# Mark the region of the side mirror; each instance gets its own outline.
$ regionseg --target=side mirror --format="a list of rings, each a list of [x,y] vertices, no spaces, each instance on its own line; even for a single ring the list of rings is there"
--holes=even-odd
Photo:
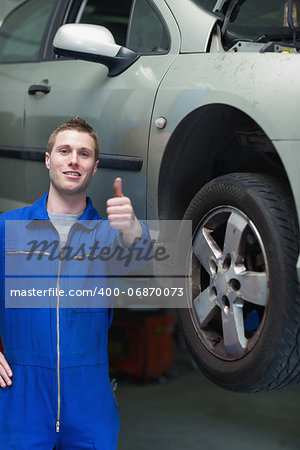
[[[106,28],[102,26],[87,24],[67,24],[60,27],[56,33],[53,43],[54,52],[59,55],[92,62],[100,63],[105,65],[109,68],[108,76],[112,77],[118,75],[124,71],[130,66],[139,58],[138,54],[131,50],[116,44],[112,33]]]

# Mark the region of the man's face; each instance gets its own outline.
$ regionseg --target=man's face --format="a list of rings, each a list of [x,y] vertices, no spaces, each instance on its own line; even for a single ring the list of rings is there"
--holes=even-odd
[[[86,133],[73,130],[63,130],[57,136],[50,155],[47,151],[45,163],[47,168],[49,169],[50,183],[57,192],[63,195],[73,195],[80,194],[86,191],[92,177],[96,172],[98,163],[94,157],[94,140]]]

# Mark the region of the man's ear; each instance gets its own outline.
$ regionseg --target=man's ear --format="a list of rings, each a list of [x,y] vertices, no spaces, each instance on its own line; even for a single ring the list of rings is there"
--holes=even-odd
[[[45,164],[48,169],[50,168],[50,155],[47,151],[45,154]]]
[[[98,159],[95,163],[93,170],[93,172],[92,176],[94,176],[97,170],[98,164],[99,164],[99,160]]]

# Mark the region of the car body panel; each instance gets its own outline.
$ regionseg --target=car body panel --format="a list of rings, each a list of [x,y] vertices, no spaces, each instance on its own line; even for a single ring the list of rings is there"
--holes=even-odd
[[[150,217],[156,217],[158,213],[157,200],[158,180],[159,174],[157,170],[161,163],[162,158],[169,139],[181,122],[192,112],[207,105],[218,104],[230,105],[251,117],[264,131],[272,141],[289,173],[290,165],[295,157],[299,162],[300,150],[299,144],[300,136],[300,128],[294,118],[297,111],[290,106],[294,104],[294,97],[300,95],[300,88],[297,74],[300,69],[300,55],[266,53],[268,54],[238,53],[213,53],[215,54],[180,55],[174,62],[161,84],[155,105],[153,119],[163,115],[167,120],[167,127],[163,130],[158,130],[152,123],[149,152],[149,159],[148,210]],[[287,157],[283,146],[276,145],[283,140],[294,141],[294,147],[293,156]],[[300,195],[297,178],[291,174],[292,178],[291,182],[295,200],[299,199]],[[280,104],[281,115],[274,106],[274,97]],[[288,78],[290,83],[285,83]]]
[[[180,51],[182,53],[195,53],[206,52],[212,30],[218,20],[218,17],[199,7],[191,0],[186,0],[183,9],[182,0],[165,0],[176,18],[178,22],[178,26],[181,32],[181,37],[182,39]]]
[[[146,216],[146,205],[144,201],[146,185],[145,172],[147,159],[148,131],[152,113],[152,108],[157,88],[165,71],[172,60],[172,56],[161,65],[161,56],[144,56],[123,74],[119,77],[107,78],[107,68],[101,65],[77,61],[76,63],[68,61],[52,62],[41,64],[37,80],[32,80],[32,84],[37,83],[47,75],[52,91],[41,99],[36,96],[28,96],[26,104],[26,132],[24,140],[25,148],[44,148],[47,137],[58,125],[73,116],[74,112],[83,117],[94,127],[100,137],[100,148],[101,154],[112,155],[141,156],[144,162],[141,172],[130,172],[127,178],[124,172],[125,189],[128,195],[132,195],[137,212],[141,218]],[[91,186],[91,196],[94,192],[95,204],[100,211],[105,211],[104,199],[112,195],[111,188],[113,179],[119,174],[119,170],[99,169]],[[92,189],[96,181],[101,197],[101,204],[97,193]],[[33,173],[30,173],[27,182],[30,186]],[[139,184],[138,192],[133,188]],[[89,81],[86,75],[88,65]],[[63,94],[64,102],[59,103]],[[40,119],[41,115],[44,119],[42,124]],[[33,194],[36,194],[33,186]]]
[[[1,103],[2,105],[0,113],[1,123],[1,145],[19,146],[23,144],[24,112],[24,105],[32,69],[31,65],[25,64],[20,67],[20,64],[0,64],[0,89]]]

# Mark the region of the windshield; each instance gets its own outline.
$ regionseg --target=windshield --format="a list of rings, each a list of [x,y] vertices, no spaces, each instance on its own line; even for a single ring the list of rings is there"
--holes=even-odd
[[[247,0],[241,7],[238,15],[235,21],[229,23],[227,31],[229,37],[239,39],[268,41],[269,40],[288,40],[292,39],[292,34],[288,24],[288,4],[287,0]],[[300,0],[293,0],[293,20],[298,34],[300,31]],[[211,12],[216,4],[216,0],[194,0],[195,3]]]

